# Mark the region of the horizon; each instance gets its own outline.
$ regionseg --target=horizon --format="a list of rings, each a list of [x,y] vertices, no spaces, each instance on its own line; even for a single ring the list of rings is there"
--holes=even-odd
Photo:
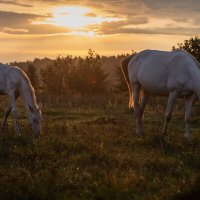
[[[42,2],[38,0],[34,1],[28,0],[0,0],[0,58],[0,62],[5,63],[16,62],[22,62],[30,60],[46,58],[54,59],[60,55],[64,57],[68,55],[85,57],[90,48],[100,55],[109,56],[130,53],[133,51],[138,52],[147,49],[165,50],[170,51],[172,47],[200,33],[200,21],[198,7],[200,6],[200,2],[196,0],[189,1],[183,0],[178,1],[150,0],[120,0],[98,1],[86,0],[78,1],[72,0],[68,2],[57,0],[47,0]]]

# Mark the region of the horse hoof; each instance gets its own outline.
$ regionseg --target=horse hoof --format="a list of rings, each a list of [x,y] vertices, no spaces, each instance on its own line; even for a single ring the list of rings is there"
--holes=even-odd
[[[143,137],[145,135],[142,133],[137,133],[136,131],[136,136],[139,138]]]
[[[191,144],[190,138],[188,137],[186,137],[185,140],[186,145],[190,146]]]

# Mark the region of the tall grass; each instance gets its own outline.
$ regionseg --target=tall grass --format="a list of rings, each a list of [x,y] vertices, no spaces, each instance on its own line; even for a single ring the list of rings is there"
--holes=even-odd
[[[26,114],[20,105],[20,123],[22,130],[22,136],[16,136],[12,123],[12,118],[9,119],[7,129],[0,134],[0,199],[103,199],[186,199],[198,199],[200,182],[200,161],[199,108],[199,104],[195,104],[192,125],[192,130],[191,145],[186,145],[184,138],[184,106],[183,101],[179,101],[170,124],[169,134],[165,137],[163,142],[161,134],[166,99],[162,99],[152,100],[145,111],[144,120],[144,125],[145,137],[139,138],[135,136],[135,124],[133,113],[128,111],[127,104],[127,99],[121,97],[117,100],[111,99],[108,101],[94,102],[89,104],[65,103],[55,105],[49,104],[45,104],[43,112],[43,130],[40,138],[34,138],[26,118]]]

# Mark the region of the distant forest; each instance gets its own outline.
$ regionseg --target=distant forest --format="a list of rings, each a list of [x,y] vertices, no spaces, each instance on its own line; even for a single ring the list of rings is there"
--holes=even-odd
[[[125,54],[114,56],[102,56],[98,55],[94,50],[89,49],[88,54],[84,58],[80,57],[73,57],[69,55],[65,57],[58,56],[56,59],[52,59],[46,58],[40,59],[36,58],[32,61],[20,62],[13,62],[9,64],[19,67],[26,72],[30,79],[32,84],[36,91],[40,96],[51,98],[51,99],[60,97],[59,98],[63,97],[67,95],[99,95],[111,93],[120,93],[127,90],[125,81],[122,75],[120,67],[120,60],[129,54]]]
[[[115,56],[101,56],[93,50],[89,49],[87,54],[84,58],[80,57],[74,57],[70,55],[63,57],[59,56],[55,59],[44,58],[42,59],[35,58],[33,61],[19,62],[14,62],[9,64],[19,67],[25,71],[29,77],[36,92],[45,102],[47,98],[51,101],[57,99],[57,101],[61,99],[69,99],[70,96],[78,95],[81,96],[88,96],[88,97],[101,95],[116,94],[120,94],[127,91],[127,87],[121,71],[120,60],[130,54],[123,54]],[[191,53],[200,63],[200,37],[196,36],[189,39],[190,40],[186,40],[182,43],[178,43],[176,48],[174,45],[171,50],[183,49]],[[132,51],[133,54],[137,52]]]

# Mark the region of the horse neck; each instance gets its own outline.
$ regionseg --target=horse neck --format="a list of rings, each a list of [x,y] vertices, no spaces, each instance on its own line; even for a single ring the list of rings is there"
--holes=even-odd
[[[23,80],[21,83],[21,95],[24,101],[27,111],[30,109],[27,107],[31,106],[32,108],[36,108],[37,106],[35,97],[34,90],[30,84],[27,80]]]

